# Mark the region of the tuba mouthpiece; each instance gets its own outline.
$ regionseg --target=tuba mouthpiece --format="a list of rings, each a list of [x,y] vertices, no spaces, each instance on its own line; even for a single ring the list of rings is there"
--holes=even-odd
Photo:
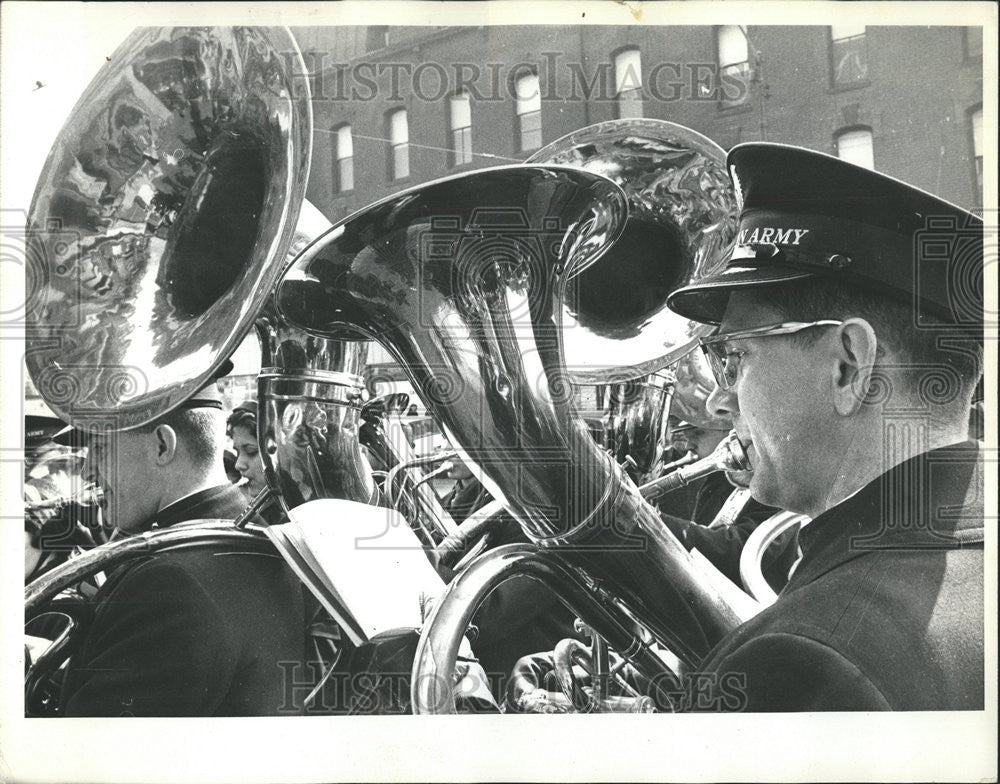
[[[689,484],[693,481],[708,474],[718,471],[734,472],[752,470],[746,451],[735,432],[731,431],[717,446],[709,456],[688,465],[683,466],[662,477],[642,485],[639,489],[642,496],[646,501],[653,503],[664,495]]]

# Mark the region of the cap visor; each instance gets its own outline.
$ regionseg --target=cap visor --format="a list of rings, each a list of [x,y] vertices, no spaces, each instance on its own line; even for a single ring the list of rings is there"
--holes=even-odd
[[[668,307],[685,318],[708,324],[719,324],[722,319],[731,293],[735,290],[749,289],[813,277],[813,273],[770,265],[763,267],[738,266],[734,265],[713,276],[705,278],[675,291],[668,297]]]
[[[57,444],[75,448],[87,447],[91,434],[81,429],[71,426],[67,426],[53,435],[51,440]]]

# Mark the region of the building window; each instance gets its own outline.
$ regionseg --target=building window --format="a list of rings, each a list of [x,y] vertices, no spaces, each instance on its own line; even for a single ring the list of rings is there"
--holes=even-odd
[[[408,177],[410,172],[408,125],[406,109],[397,109],[389,114],[389,130],[391,154],[390,167],[391,178],[396,180]]]
[[[365,48],[366,53],[375,51],[384,48],[388,45],[388,26],[369,26],[366,31]]]
[[[638,49],[628,49],[617,54],[614,59],[615,75],[615,92],[619,118],[638,118],[643,117],[642,77],[640,53]]]
[[[840,132],[836,137],[837,154],[840,159],[869,169],[874,170],[873,139],[871,129],[854,129]]]
[[[335,176],[335,187],[338,192],[345,192],[353,190],[354,186],[353,151],[353,142],[351,126],[346,124],[338,127],[335,131],[334,142],[335,148],[334,152],[336,161]]]
[[[834,87],[844,87],[868,83],[868,70],[866,28],[862,25],[840,25],[830,27],[831,45],[831,81]]]
[[[527,74],[518,78],[516,82],[516,111],[518,124],[520,144],[519,151],[526,151],[536,149],[542,145],[541,113],[541,99],[537,74]]]
[[[739,26],[720,26],[717,31],[717,49],[720,78],[720,100],[724,106],[735,106],[744,103],[748,99],[751,73],[747,38]]]
[[[982,127],[982,107],[971,111],[970,117],[975,184],[975,196],[977,204],[981,205],[983,200],[983,150]]]
[[[472,159],[471,130],[471,106],[469,94],[464,91],[452,96],[450,104],[450,118],[452,165],[456,166],[471,163]]]
[[[983,43],[983,27],[964,27],[964,55],[966,60],[978,59],[982,59]]]

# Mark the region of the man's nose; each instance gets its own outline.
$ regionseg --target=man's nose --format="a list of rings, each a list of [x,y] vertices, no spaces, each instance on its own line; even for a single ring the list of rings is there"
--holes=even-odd
[[[236,460],[235,465],[236,470],[242,474],[246,472],[249,467],[247,460],[244,455],[239,455]]]
[[[720,419],[727,419],[733,422],[739,412],[738,400],[736,395],[734,389],[726,389],[716,386],[709,396],[706,402],[706,409],[713,416]]]

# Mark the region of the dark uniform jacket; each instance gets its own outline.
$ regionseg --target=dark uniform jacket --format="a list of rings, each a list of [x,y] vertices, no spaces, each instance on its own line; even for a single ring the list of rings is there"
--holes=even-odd
[[[297,580],[278,556],[201,547],[162,553],[137,562],[130,562],[111,574],[94,598],[95,618],[78,652],[72,657],[60,700],[66,716],[198,716],[277,715],[287,709],[281,662],[302,662],[304,646],[304,625],[301,588]],[[234,519],[245,507],[245,498],[237,488],[227,485],[199,492],[161,510],[150,523],[163,527],[187,520],[207,518]]]
[[[708,527],[735,489],[726,478],[725,473],[720,471],[709,475],[699,487],[690,521],[661,511],[660,518],[688,550],[696,548],[723,574],[737,585],[741,585],[740,562],[743,546],[757,527],[780,510],[763,505],[751,498],[737,515],[733,524],[714,528]],[[787,582],[788,573],[797,555],[796,530],[790,530],[778,537],[765,552],[761,563],[763,575],[773,590],[780,591]]]
[[[474,477],[457,481],[452,489],[444,497],[441,502],[444,507],[451,515],[455,522],[459,524],[465,520],[473,513],[490,501],[490,495],[479,481]]]
[[[983,709],[984,701],[984,608],[982,466],[976,443],[965,443],[925,453],[894,468],[805,527],[799,536],[803,556],[777,602],[724,639],[703,663],[701,681],[714,684],[714,695],[701,694],[694,709],[768,711],[855,710],[936,710]]]

